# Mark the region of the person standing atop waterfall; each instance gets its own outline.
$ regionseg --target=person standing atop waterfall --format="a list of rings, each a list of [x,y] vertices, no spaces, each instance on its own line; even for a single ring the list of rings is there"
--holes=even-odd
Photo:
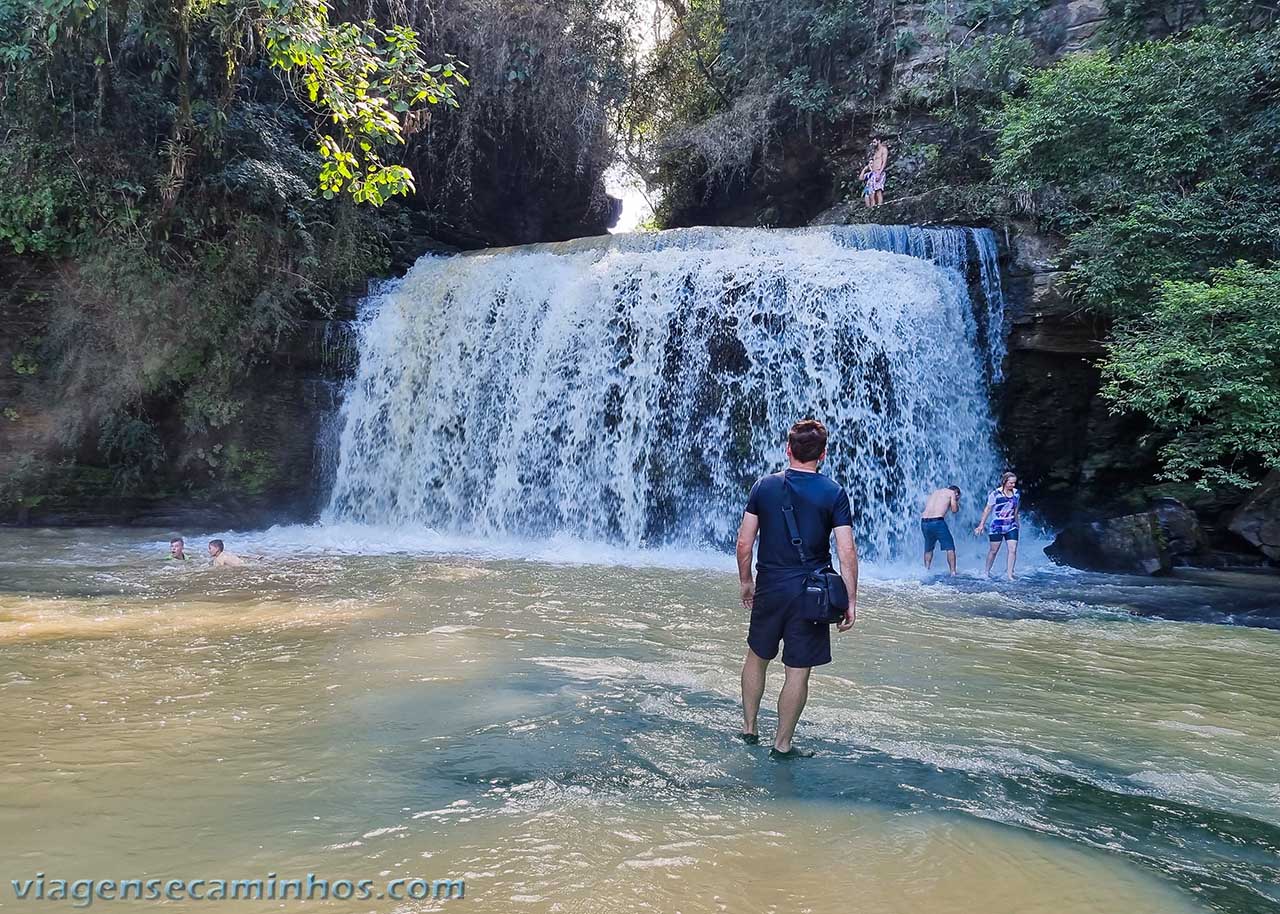
[[[927,497],[921,517],[921,526],[924,539],[924,563],[926,570],[931,569],[935,545],[940,545],[946,556],[951,576],[955,576],[957,572],[955,545],[954,540],[945,519],[948,512],[958,513],[961,491],[958,486],[953,485],[945,488],[935,490]]]
[[[1019,537],[1020,493],[1016,486],[1018,477],[1013,472],[1004,472],[1001,477],[1000,486],[990,492],[980,520],[974,531],[975,535],[981,535],[990,514],[991,522],[988,529],[989,549],[984,570],[988,576],[1003,542],[1007,544],[1007,580],[1013,580]]]
[[[740,738],[750,745],[758,744],[757,719],[769,662],[777,656],[781,642],[785,679],[778,701],[778,725],[770,755],[775,758],[810,757],[814,752],[792,746],[794,730],[807,699],[811,668],[831,662],[830,626],[799,617],[799,600],[807,573],[830,563],[830,540],[834,533],[841,577],[849,594],[849,608],[837,628],[844,633],[855,623],[858,562],[849,497],[843,488],[817,471],[826,454],[828,431],[820,421],[809,419],[794,423],[788,434],[786,450],[789,465],[783,472],[762,477],[751,490],[738,534],[736,549],[742,604],[750,613],[748,645],[741,677],[744,723]],[[791,498],[797,530],[812,562],[804,563],[788,529],[782,506]],[[759,538],[755,580],[751,568],[753,548]]]
[[[860,174],[860,178],[865,181],[863,197],[865,208],[875,208],[884,204],[883,194],[885,185],[889,148],[883,137],[877,135],[873,141],[871,158]]]

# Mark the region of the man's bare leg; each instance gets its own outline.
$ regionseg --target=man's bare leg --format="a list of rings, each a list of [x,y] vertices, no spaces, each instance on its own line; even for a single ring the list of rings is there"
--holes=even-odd
[[[953,577],[957,572],[956,552],[953,550],[946,550],[946,556],[950,573]]]
[[[779,721],[774,743],[775,750],[784,753],[790,751],[794,731],[807,700],[808,684],[811,668],[800,668],[786,666],[785,671],[785,681],[778,700],[778,713]]]
[[[744,720],[743,735],[757,735],[757,717],[765,686],[767,668],[770,661],[761,658],[748,648],[744,662],[741,678]]]
[[[931,565],[933,558],[933,551],[929,551],[924,553],[924,565],[927,571],[931,569]]]
[[[991,571],[994,561],[999,551],[1001,543],[998,541],[990,544],[988,555],[985,564],[985,572],[988,576]]]
[[[1013,580],[1017,554],[1018,543],[1014,540],[1007,541],[1007,576],[1009,580]]]

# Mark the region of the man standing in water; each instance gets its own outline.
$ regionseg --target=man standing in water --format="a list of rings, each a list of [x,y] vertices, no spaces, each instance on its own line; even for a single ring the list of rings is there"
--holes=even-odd
[[[934,490],[927,498],[921,517],[921,526],[924,539],[924,563],[926,570],[931,569],[934,546],[939,544],[946,555],[950,573],[953,577],[957,572],[956,557],[954,540],[945,519],[948,511],[958,514],[958,503],[961,491],[957,486],[953,485],[946,488]]]
[[[739,531],[736,550],[743,606],[751,612],[746,655],[741,678],[744,714],[743,741],[758,744],[757,717],[764,690],[767,668],[782,643],[785,679],[778,701],[778,726],[770,756],[777,758],[810,757],[814,753],[791,745],[795,727],[806,702],[811,668],[831,662],[830,626],[807,621],[798,615],[798,601],[806,574],[830,563],[830,538],[834,532],[841,574],[849,596],[849,609],[837,628],[847,632],[855,622],[858,563],[849,499],[844,489],[818,472],[818,464],[825,458],[828,432],[820,421],[803,419],[790,428],[786,449],[789,466],[781,473],[763,477],[752,488]],[[788,531],[782,506],[789,496],[793,506],[795,522],[807,554],[816,558],[806,565]],[[760,539],[754,580],[750,563],[757,535]]]

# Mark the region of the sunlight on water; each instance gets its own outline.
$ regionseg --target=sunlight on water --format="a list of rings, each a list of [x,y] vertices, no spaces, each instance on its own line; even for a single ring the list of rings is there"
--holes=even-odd
[[[324,552],[296,528],[242,543],[250,565],[221,571],[163,561],[163,536],[120,531],[0,532],[0,854],[9,880],[35,874],[249,878],[265,874],[466,879],[466,908],[481,911],[712,911],[1063,912],[1280,912],[1280,788],[1277,784],[1280,631],[1143,618],[1131,613],[1138,590],[1151,606],[1193,598],[1227,606],[1254,592],[1228,576],[1131,588],[1126,579],[1034,573],[1019,585],[886,579],[866,584],[858,627],[836,641],[834,664],[818,672],[798,738],[819,752],[806,764],[780,765],[736,742],[738,669],[745,629],[730,569],[710,560],[701,566],[551,564],[520,558]],[[280,910],[279,903],[166,904],[166,910]],[[335,910],[390,910],[390,905],[344,903]]]

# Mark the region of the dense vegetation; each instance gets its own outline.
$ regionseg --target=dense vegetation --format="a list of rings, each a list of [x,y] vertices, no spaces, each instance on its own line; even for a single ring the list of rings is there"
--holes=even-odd
[[[0,446],[12,442],[14,456],[0,471],[0,507],[34,503],[46,492],[259,491],[282,471],[241,420],[253,417],[254,367],[288,340],[306,319],[329,316],[373,277],[405,264],[436,240],[466,244],[503,243],[600,230],[610,209],[599,179],[612,157],[607,118],[624,85],[622,31],[607,3],[463,0],[411,11],[391,3],[332,8],[325,0],[177,0],[0,0],[0,173],[0,268],[16,277],[5,292],[18,313],[39,317],[2,366],[22,394],[0,402]],[[498,223],[522,211],[527,237]]]
[[[641,79],[647,92],[631,101],[629,148],[634,161],[661,190],[660,223],[677,225],[696,220],[734,194],[750,197],[754,208],[744,221],[787,225],[811,217],[818,206],[859,196],[856,177],[866,159],[865,141],[874,132],[894,133],[896,197],[966,190],[990,171],[984,159],[990,145],[982,114],[1008,90],[1019,86],[1038,49],[1026,31],[1043,3],[1038,0],[983,0],[959,3],[936,0],[922,6],[918,21],[901,24],[895,4],[881,0],[803,0],[766,4],[742,0],[670,0],[674,27],[659,43]],[[963,194],[959,205],[971,218],[993,209],[982,193]]]
[[[1010,100],[998,117],[996,179],[1037,198],[1041,223],[1068,236],[1074,283],[1083,303],[1096,310],[1124,314],[1143,310],[1157,281],[1205,274],[1208,268],[1245,258],[1261,262],[1280,253],[1275,243],[1280,236],[1280,138],[1280,32],[1241,36],[1219,30],[1199,30],[1181,39],[1140,44],[1115,57],[1104,53],[1073,56],[1031,78],[1026,94]]]
[[[48,314],[43,333],[18,353],[56,402],[47,448],[72,450],[87,435],[117,491],[135,488],[177,456],[186,479],[216,483],[257,472],[270,456],[250,449],[221,447],[217,436],[245,407],[236,390],[252,362],[308,313],[326,312],[338,297],[387,265],[386,216],[359,212],[356,203],[380,203],[414,189],[408,169],[383,158],[422,122],[427,106],[457,104],[453,89],[464,81],[456,64],[428,65],[412,29],[341,20],[320,0],[236,0],[224,4],[5,0],[0,12],[0,109],[6,129],[0,164],[7,178],[0,196],[0,238],[15,254],[42,257],[50,263],[46,282],[31,293]],[[48,466],[30,453],[4,478],[10,499],[35,491]],[[157,418],[177,411],[181,455],[169,453]]]
[[[1145,416],[1167,480],[1244,486],[1280,464],[1275,445],[1280,409],[1274,390],[1280,345],[1271,329],[1280,310],[1271,262],[1280,258],[1280,33],[1273,8],[1250,2],[1113,3],[1106,26],[1085,51],[1070,44],[1068,24],[1041,0],[976,0],[927,3],[916,15],[875,0],[800,0],[772,5],[730,0],[671,2],[676,27],[659,44],[648,75],[660,88],[633,103],[632,156],[663,191],[660,223],[703,222],[711,213],[758,225],[803,223],[834,202],[857,200],[856,174],[866,160],[866,139],[885,133],[894,145],[893,192],[880,220],[1020,220],[1066,238],[1065,263],[1076,302],[1115,329],[1102,390],[1117,410]],[[1170,331],[1215,316],[1208,336]]]
[[[1166,478],[1245,486],[1268,468],[1280,468],[1280,288],[1278,268],[1267,263],[1280,256],[1280,31],[1238,34],[1221,29],[1200,29],[1181,39],[1138,44],[1117,56],[1096,54],[1069,58],[1032,78],[1026,94],[1011,100],[1000,114],[996,175],[1042,200],[1041,221],[1066,235],[1073,285],[1082,304],[1115,317],[1116,335],[1103,369],[1109,384],[1103,391],[1119,409],[1145,414],[1155,424]]]
[[[1104,366],[1105,394],[1121,407],[1146,413],[1165,437],[1162,452],[1168,477],[1175,479],[1199,478],[1208,482],[1244,486],[1264,467],[1280,467],[1280,266],[1264,269],[1241,262],[1232,267],[1213,269],[1209,281],[1167,281],[1161,284],[1148,311],[1121,323]]]
[[[33,328],[5,350],[4,401],[0,403],[0,445],[21,439],[21,453],[0,471],[0,507],[87,480],[100,491],[263,489],[281,470],[243,428],[254,393],[253,371],[309,318],[327,316],[375,277],[439,242],[465,246],[544,240],[601,231],[610,214],[601,178],[620,150],[660,193],[656,223],[803,224],[834,204],[858,205],[858,176],[873,132],[893,142],[893,185],[882,221],[1025,222],[1063,236],[1072,295],[1113,333],[1102,390],[1116,409],[1144,417],[1168,479],[1241,486],[1276,466],[1277,400],[1248,391],[1276,374],[1274,261],[1280,259],[1280,35],[1274,7],[1245,0],[1112,0],[1104,28],[1082,45],[1057,0],[933,0],[907,8],[884,0],[658,0],[656,47],[637,60],[630,27],[648,6],[635,0],[452,0],[408,7],[387,0],[357,7],[314,0],[0,0],[0,264],[17,276],[6,295]]]
[[[615,159],[613,123],[619,106],[631,91],[629,23],[636,0],[446,0],[422,15],[436,56],[454,52],[468,63],[470,83],[462,108],[433,123],[411,147],[409,158],[419,179],[418,201],[426,212],[430,233],[458,245],[512,244],[561,239],[602,232],[612,207],[604,192],[603,175]]]

